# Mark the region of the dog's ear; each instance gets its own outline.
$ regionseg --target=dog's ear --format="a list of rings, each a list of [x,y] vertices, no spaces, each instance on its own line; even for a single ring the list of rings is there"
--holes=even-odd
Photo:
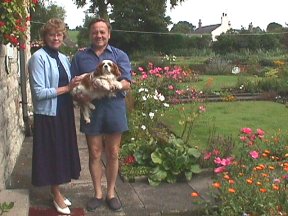
[[[119,77],[121,76],[121,71],[120,71],[118,66],[114,63],[113,62],[112,68],[113,66],[113,70],[112,70],[114,75],[118,78]]]
[[[101,64],[97,64],[99,65],[97,66],[95,71],[94,72],[94,76],[98,76],[103,75],[103,63],[99,63]]]

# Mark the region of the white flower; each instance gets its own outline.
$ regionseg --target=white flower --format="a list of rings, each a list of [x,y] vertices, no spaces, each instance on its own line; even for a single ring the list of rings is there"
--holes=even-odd
[[[164,107],[168,107],[171,106],[167,103],[163,103]]]
[[[146,114],[142,112],[142,116],[144,116],[145,118]]]
[[[148,99],[146,98],[148,97],[144,96],[143,95],[142,100],[146,101]]]
[[[156,100],[158,100],[158,96],[156,95],[155,95],[152,97]]]
[[[132,136],[131,141],[134,141],[136,139],[133,137]]]
[[[145,90],[143,89],[145,88],[140,88],[138,91],[139,93]]]
[[[146,126],[144,125],[142,125],[141,128],[142,130],[146,130]]]
[[[150,118],[153,119],[155,114],[152,112],[150,112],[149,115]]]
[[[161,94],[158,95],[160,101],[164,101],[165,99],[165,97]]]

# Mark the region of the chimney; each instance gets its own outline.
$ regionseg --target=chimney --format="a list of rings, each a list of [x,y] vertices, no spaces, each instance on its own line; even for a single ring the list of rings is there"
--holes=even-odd
[[[198,28],[201,28],[202,27],[202,23],[201,19],[199,19],[198,26]]]

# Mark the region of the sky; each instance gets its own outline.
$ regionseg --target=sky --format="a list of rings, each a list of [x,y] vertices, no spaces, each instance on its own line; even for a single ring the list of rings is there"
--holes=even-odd
[[[270,22],[275,22],[287,27],[286,22],[288,25],[288,14],[287,10],[288,6],[288,0],[283,0],[235,0],[187,0],[171,10],[167,6],[167,15],[171,17],[172,22],[175,24],[181,21],[187,21],[197,27],[200,18],[203,26],[217,24],[221,24],[221,17],[222,13],[225,13],[230,21],[231,25],[233,29],[240,29],[242,26],[247,29],[250,22],[252,22],[254,28],[258,26],[265,31],[267,26]],[[78,9],[72,0],[53,0],[58,5],[64,7],[66,14],[65,22],[68,24],[71,30],[77,26],[82,26],[85,17],[84,10],[88,8],[88,6],[83,9]]]

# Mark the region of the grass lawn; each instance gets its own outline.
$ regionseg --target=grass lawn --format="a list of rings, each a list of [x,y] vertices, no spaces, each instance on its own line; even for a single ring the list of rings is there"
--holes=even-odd
[[[239,76],[235,75],[201,75],[200,78],[201,80],[197,82],[186,83],[182,83],[177,86],[182,89],[184,88],[191,87],[192,87],[199,91],[204,90],[219,91],[223,88],[227,88],[236,87],[237,81],[238,83]],[[256,80],[257,78],[254,76],[245,76],[245,78],[250,79]],[[207,83],[211,83],[209,85],[209,89],[207,89]]]
[[[285,132],[288,131],[287,123],[288,119],[288,109],[282,104],[266,101],[240,101],[235,102],[220,102],[206,103],[207,111],[200,116],[196,121],[191,136],[191,144],[199,146],[201,148],[206,146],[209,135],[213,129],[217,135],[232,136],[233,138],[237,138],[242,127],[249,127],[255,130],[259,128],[263,129],[268,136],[274,134],[279,128]],[[177,105],[174,109],[168,110],[163,120],[164,124],[178,136],[182,133],[183,127],[178,123],[181,118],[183,118],[183,114],[176,108],[182,105]],[[191,110],[192,104],[184,104],[185,110]]]
[[[79,33],[79,31],[70,31],[72,30],[68,31],[69,38],[74,42],[77,43],[77,36]]]

